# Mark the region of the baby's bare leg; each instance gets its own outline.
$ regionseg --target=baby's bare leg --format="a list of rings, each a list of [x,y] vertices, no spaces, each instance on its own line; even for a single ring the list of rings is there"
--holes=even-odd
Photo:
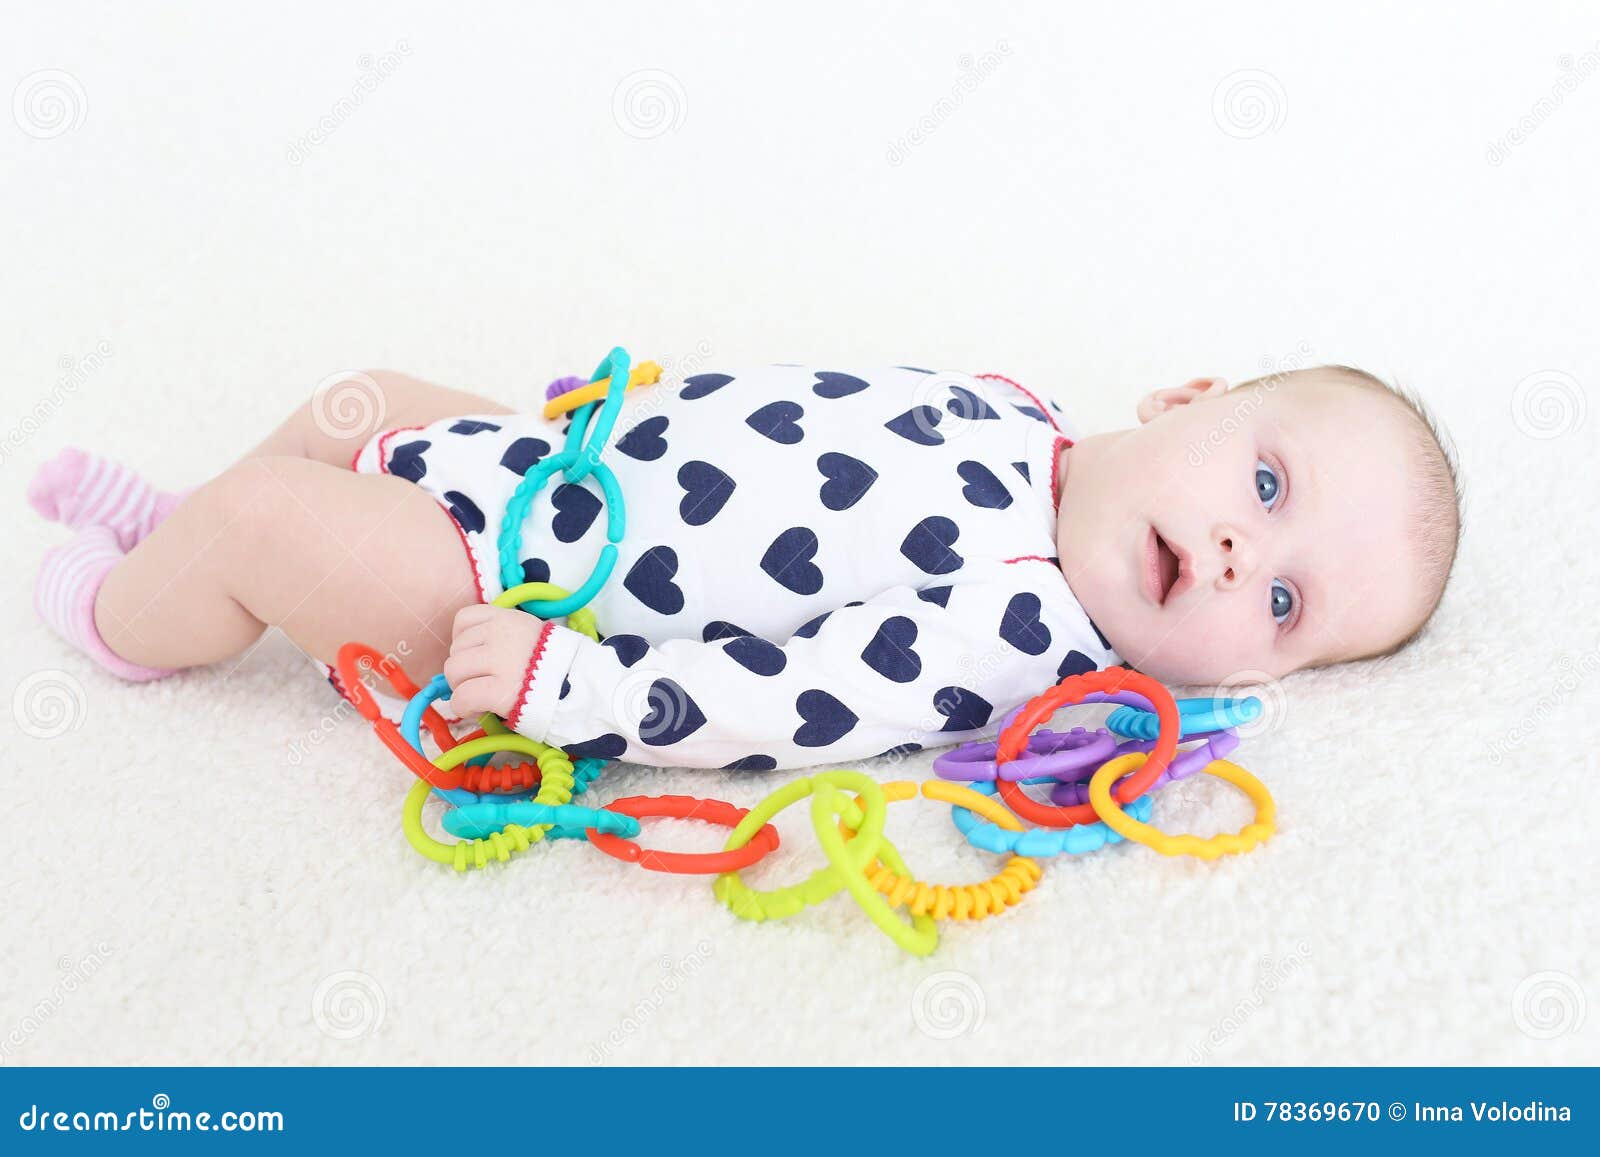
[[[198,489],[107,575],[95,605],[96,628],[114,652],[133,662],[155,668],[196,666],[244,651],[270,625],[278,626],[311,656],[332,663],[339,645],[354,640],[402,658],[408,669],[425,672],[442,669],[456,611],[478,601],[471,569],[450,516],[420,487],[392,476],[356,474],[344,468],[354,447],[344,445],[340,466],[318,459],[326,447],[308,439],[304,458],[254,454]],[[467,412],[483,412],[481,398]]]
[[[300,407],[276,430],[246,455],[246,459],[265,456],[306,458],[347,469],[355,452],[372,436],[386,429],[424,424],[457,415],[513,412],[507,406],[468,392],[448,388],[392,371],[368,369],[329,383],[319,394]]]

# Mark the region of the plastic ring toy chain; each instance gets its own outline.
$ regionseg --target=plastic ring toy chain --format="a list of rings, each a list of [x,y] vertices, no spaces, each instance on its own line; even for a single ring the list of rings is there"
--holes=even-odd
[[[1037,861],[1014,855],[1000,872],[984,883],[965,885],[930,885],[894,872],[880,862],[874,862],[866,871],[869,884],[887,899],[891,907],[905,905],[912,915],[930,915],[936,920],[976,921],[998,914],[1020,902],[1043,875]],[[1016,833],[1024,830],[1022,824],[994,799],[971,790],[935,779],[920,784],[920,795],[931,800],[959,805],[981,814],[991,822]],[[909,780],[882,784],[886,801],[891,804],[918,797],[919,785]],[[846,843],[854,836],[843,818],[839,823]]]
[[[1166,856],[1189,855],[1210,861],[1223,855],[1249,852],[1275,832],[1275,802],[1265,785],[1243,768],[1227,760],[1214,760],[1203,772],[1224,780],[1241,789],[1255,804],[1257,818],[1238,833],[1217,835],[1203,838],[1188,834],[1168,835],[1125,814],[1114,800],[1111,785],[1120,775],[1150,758],[1142,753],[1134,753],[1109,762],[1090,781],[1090,799],[1105,823],[1127,839],[1147,846]]]
[[[543,418],[552,420],[585,404],[602,400],[610,387],[610,375],[599,381],[590,381],[577,377],[559,379],[547,388],[547,401],[543,409]],[[662,368],[654,361],[645,361],[634,367],[629,374],[627,389],[631,390],[659,381]],[[548,391],[560,387],[553,395]]]
[[[1225,757],[1238,747],[1239,741],[1235,733],[1230,730],[1208,734],[1200,745],[1178,753],[1172,762],[1150,787],[1151,792],[1200,772],[1209,763]],[[1059,806],[1089,803],[1088,782],[1067,782],[1058,784],[1051,792],[1051,800]],[[1118,745],[1116,756],[1150,751],[1154,745],[1152,741],[1130,740]]]
[[[343,694],[366,722],[376,723],[384,719],[377,703],[360,678],[361,670],[374,671],[388,682],[398,697],[411,701],[422,691],[410,678],[398,662],[391,662],[372,648],[357,642],[348,642],[341,647],[336,655],[335,666]],[[448,747],[453,740],[448,724],[437,711],[426,710],[421,718],[440,747]]]
[[[810,813],[821,849],[842,878],[845,886],[866,915],[904,950],[918,956],[930,955],[938,943],[938,929],[932,918],[925,914],[913,914],[909,925],[897,918],[891,905],[872,885],[865,874],[863,860],[873,863],[872,857],[854,857],[840,829],[840,816],[846,825],[854,827],[868,818],[857,802],[850,801],[835,784],[824,782],[813,794]],[[881,835],[877,855],[894,875],[909,879],[915,878],[890,841]]]
[[[631,838],[639,833],[638,819],[612,811],[569,804],[549,806],[527,801],[481,801],[459,806],[446,813],[442,822],[446,831],[459,837],[482,839],[508,826],[556,826],[573,827],[591,833],[597,831],[612,835]]]
[[[1067,732],[1039,731],[1028,738],[1028,753],[1002,768],[993,761],[999,744],[994,741],[972,741],[936,758],[932,769],[943,779],[959,781],[989,781],[998,777],[1013,780],[1042,776],[1063,777],[1080,773],[1086,775],[1115,754],[1115,739],[1104,729],[1091,733],[1079,727]]]
[[[428,858],[451,866],[457,871],[486,867],[491,859],[503,862],[559,830],[546,825],[526,827],[512,823],[485,838],[446,844],[434,839],[424,830],[421,820],[422,808],[431,788],[425,780],[419,780],[406,796],[402,811],[402,827],[407,839],[418,852]],[[559,749],[546,747],[539,759],[543,781],[534,803],[554,807],[570,802],[573,779],[570,762]]]
[[[1087,693],[1131,691],[1145,696],[1154,706],[1162,728],[1155,747],[1138,771],[1116,786],[1118,802],[1126,803],[1143,794],[1170,762],[1176,751],[1179,731],[1179,716],[1174,699],[1164,686],[1145,675],[1118,667],[1069,676],[1028,703],[1002,732],[995,760],[999,766],[1013,761],[1022,750],[1030,733],[1061,706],[1080,703]],[[1027,796],[1016,783],[998,780],[1000,797],[1015,814],[1040,826],[1059,828],[1093,822],[1098,818],[1095,809],[1088,805],[1061,807],[1042,804]]]
[[[553,474],[579,460],[579,451],[568,449],[545,457],[527,471],[508,502],[497,545],[501,583],[509,589],[493,601],[500,606],[518,605],[543,620],[568,616],[584,607],[598,593],[614,567],[618,556],[617,545],[624,537],[626,521],[623,497],[613,472],[601,462],[594,462],[592,470],[604,494],[607,518],[606,542],[589,577],[576,592],[555,601],[536,599],[518,604],[505,601],[506,595],[522,586],[523,571],[520,558],[523,526],[534,498]]]
[[[1177,700],[1183,739],[1192,738],[1206,733],[1239,727],[1256,719],[1262,713],[1262,702],[1254,696],[1241,699],[1217,698],[1194,698]],[[1113,712],[1105,723],[1109,730],[1123,736],[1144,740],[1155,740],[1158,735],[1158,720],[1149,712],[1133,706],[1124,706]]]
[[[508,609],[534,603],[555,603],[572,598],[572,592],[556,584],[544,582],[532,583],[523,582],[510,587],[492,601],[492,605]],[[565,614],[565,626],[599,642],[599,628],[594,612],[586,607],[579,607]],[[560,617],[555,614],[546,617]]]
[[[600,456],[609,440],[631,378],[630,371],[631,356],[624,347],[616,346],[603,358],[591,376],[592,383],[608,381],[604,401],[596,416],[593,402],[582,405],[573,416],[565,446],[566,450],[578,452],[577,460],[563,471],[568,483],[579,483],[599,464]]]
[[[840,769],[797,779],[769,794],[741,819],[722,849],[728,853],[743,847],[780,812],[814,792],[820,784],[837,785],[858,793],[865,806],[865,816],[851,850],[862,859],[855,870],[859,873],[877,852],[886,816],[886,804],[877,782],[865,775]],[[740,918],[757,921],[785,918],[835,895],[846,886],[837,868],[831,862],[816,870],[801,883],[766,891],[752,889],[742,881],[737,871],[724,872],[713,883],[713,893]]]
[[[739,870],[751,866],[779,846],[777,829],[768,823],[744,846],[731,852],[703,853],[678,853],[643,849],[635,842],[592,829],[587,833],[591,845],[606,854],[649,870],[677,874],[713,874]],[[683,796],[636,796],[613,800],[607,806],[607,811],[635,818],[662,817],[700,820],[734,828],[748,815],[746,810],[722,801]]]
[[[1123,837],[1102,822],[1075,825],[1068,828],[1037,828],[1019,832],[988,822],[981,822],[967,807],[952,806],[952,821],[971,846],[997,854],[1016,854],[1044,858],[1062,855],[1082,855],[1122,842]],[[1148,820],[1153,808],[1153,796],[1144,795],[1125,806],[1128,814],[1139,820]],[[969,789],[986,796],[998,791],[992,782],[979,782]]]

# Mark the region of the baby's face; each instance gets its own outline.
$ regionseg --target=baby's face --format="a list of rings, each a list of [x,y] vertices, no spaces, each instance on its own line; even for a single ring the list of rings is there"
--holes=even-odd
[[[1062,497],[1057,535],[1063,573],[1086,611],[1127,663],[1166,683],[1215,685],[1245,679],[1277,678],[1304,666],[1382,650],[1407,635],[1423,615],[1420,562],[1412,545],[1413,502],[1403,411],[1376,392],[1323,381],[1263,384],[1227,392],[1221,382],[1203,379],[1179,389],[1159,391],[1140,405],[1141,426],[1084,439],[1062,454]]]

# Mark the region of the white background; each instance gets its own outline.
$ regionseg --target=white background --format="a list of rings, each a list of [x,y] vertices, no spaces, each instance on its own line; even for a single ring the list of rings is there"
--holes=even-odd
[[[0,273],[0,510],[4,510],[4,762],[0,1054],[4,1063],[288,1061],[683,1061],[1596,1063],[1600,1055],[1594,888],[1600,637],[1594,606],[1600,303],[1600,21],[1593,4],[1388,4],[1300,12],[1281,5],[505,5],[4,5],[0,57]],[[1239,754],[1278,794],[1282,833],[1261,852],[1212,866],[1128,848],[1049,868],[1038,894],[991,927],[950,926],[934,958],[902,958],[841,899],[782,925],[739,925],[698,881],[649,876],[569,845],[463,880],[413,856],[396,830],[404,773],[353,723],[306,747],[335,700],[281,641],[229,666],[142,688],[121,687],[50,636],[28,610],[39,553],[64,537],[25,508],[21,492],[34,467],[64,445],[86,445],[182,486],[221,470],[334,371],[388,366],[518,403],[617,344],[665,362],[899,362],[1005,373],[1060,401],[1084,431],[1128,425],[1139,393],[1213,372],[1240,380],[1289,363],[1348,361],[1422,391],[1459,441],[1469,497],[1461,571],[1430,637],[1399,660],[1292,678],[1273,692],[1273,724]],[[889,831],[924,875],[975,880],[997,865],[961,847],[939,809],[903,804]],[[617,792],[682,791],[754,803],[777,779],[620,769]],[[1207,833],[1242,823],[1246,810],[1223,786],[1194,782],[1157,805],[1158,821]],[[801,876],[817,856],[796,816],[758,886]],[[654,839],[709,849],[710,834],[663,823]],[[42,722],[38,691],[66,686],[63,722]]]

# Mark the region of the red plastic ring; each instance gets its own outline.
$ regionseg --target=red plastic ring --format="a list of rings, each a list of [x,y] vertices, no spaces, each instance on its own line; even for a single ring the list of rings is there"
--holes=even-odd
[[[1017,758],[1024,749],[1032,732],[1062,706],[1081,703],[1084,697],[1093,692],[1132,691],[1147,698],[1158,715],[1159,727],[1158,741],[1145,763],[1114,786],[1112,793],[1117,802],[1125,804],[1142,795],[1165,770],[1175,754],[1181,731],[1178,708],[1168,688],[1147,676],[1118,666],[1070,676],[1029,702],[1001,735],[995,758],[996,768]],[[1020,783],[997,779],[999,794],[1007,806],[1018,816],[1042,827],[1061,828],[1096,822],[1100,819],[1091,804],[1056,806],[1043,804],[1026,795]]]
[[[679,874],[720,874],[750,867],[779,846],[777,829],[770,823],[760,829],[748,843],[736,850],[707,853],[677,853],[643,849],[635,842],[591,828],[587,829],[589,843],[606,854],[649,870]],[[694,819],[736,828],[749,811],[719,800],[680,796],[635,796],[611,801],[605,805],[606,810],[641,819],[647,817]]]

